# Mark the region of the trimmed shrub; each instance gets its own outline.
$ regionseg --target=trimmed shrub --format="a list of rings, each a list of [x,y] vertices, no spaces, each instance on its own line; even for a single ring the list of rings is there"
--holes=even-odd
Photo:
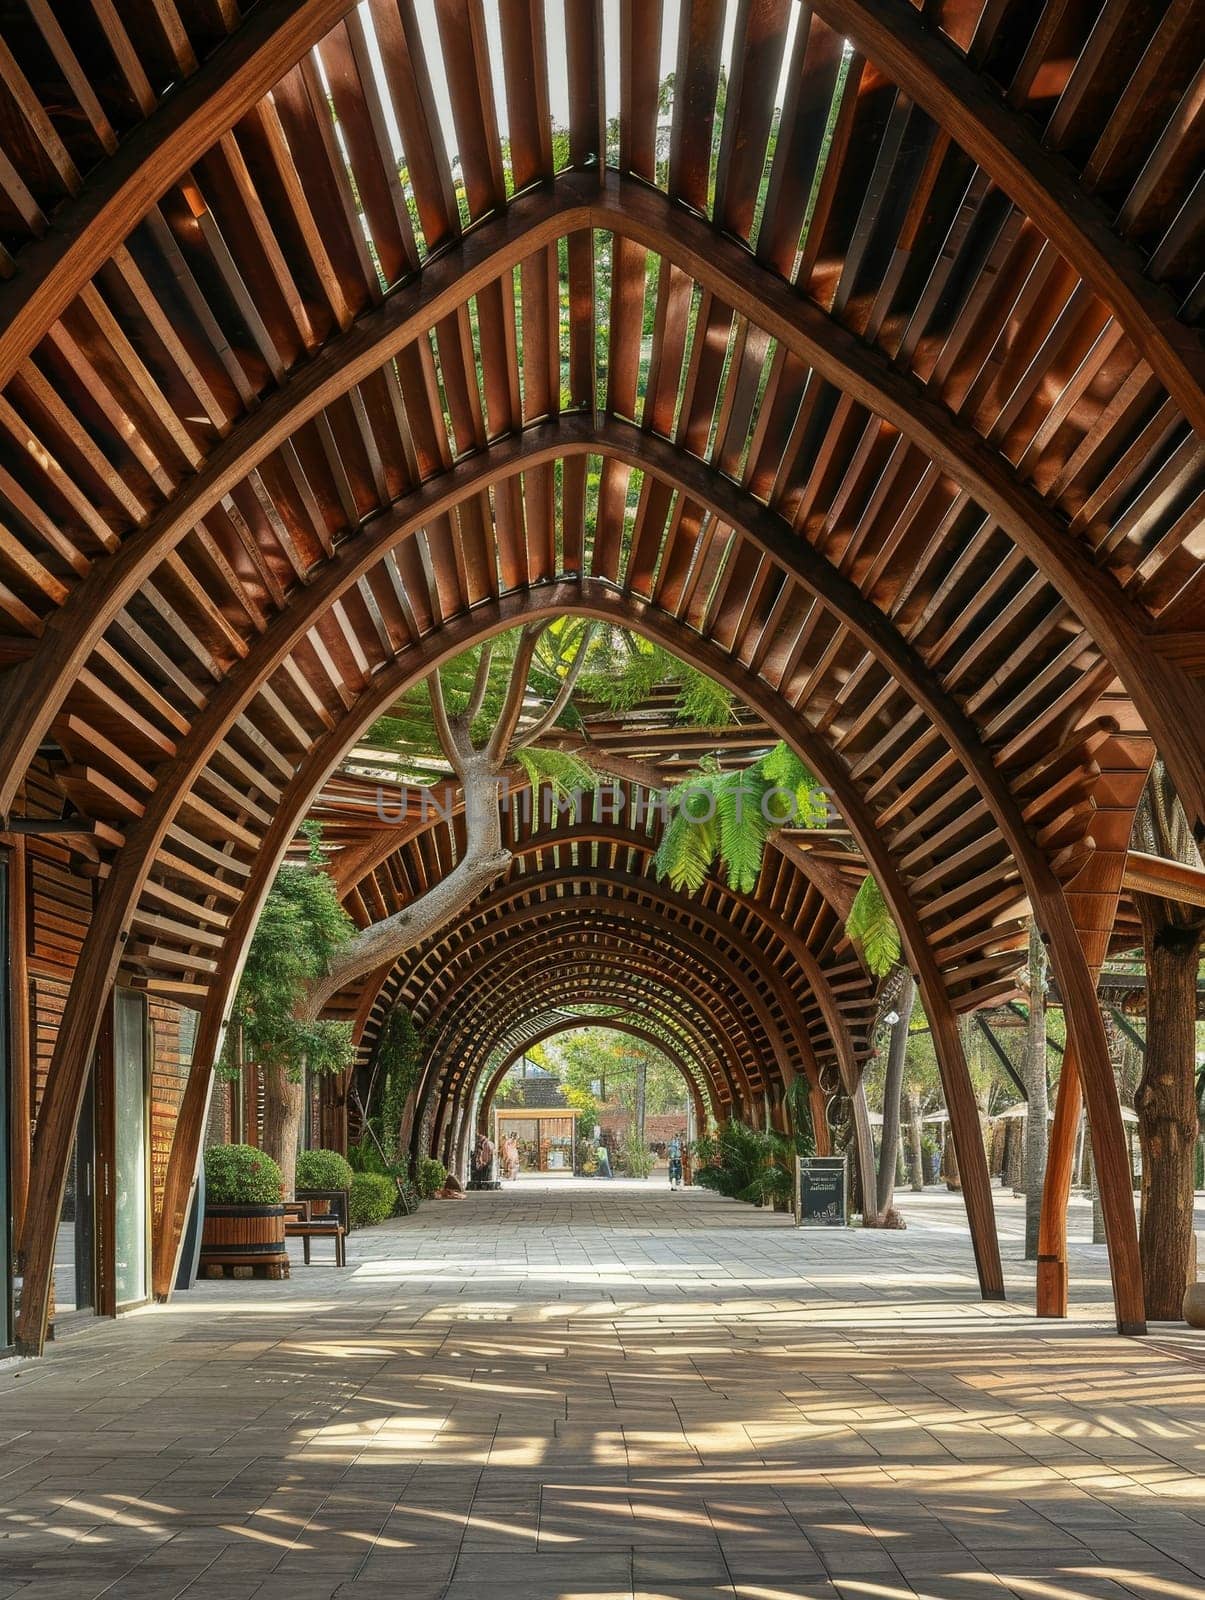
[[[417,1186],[420,1196],[431,1199],[444,1185],[448,1177],[447,1168],[438,1159],[427,1157],[419,1163],[417,1175]]]
[[[297,1159],[295,1184],[298,1189],[349,1190],[354,1175],[350,1163],[339,1153],[333,1150],[316,1149],[300,1151]]]
[[[204,1164],[207,1203],[230,1205],[256,1205],[280,1203],[282,1175],[278,1164],[262,1151],[247,1145],[216,1145],[205,1149]]]
[[[393,1214],[397,1201],[397,1189],[393,1178],[377,1173],[355,1173],[352,1179],[349,1195],[349,1222],[352,1229],[378,1224],[387,1219]]]

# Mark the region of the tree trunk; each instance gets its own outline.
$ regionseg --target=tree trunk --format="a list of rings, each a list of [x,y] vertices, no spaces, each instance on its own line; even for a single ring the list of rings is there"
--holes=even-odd
[[[900,1138],[901,1101],[909,1024],[915,1000],[915,982],[910,972],[905,975],[896,1004],[898,1019],[892,1028],[884,1086],[883,1120],[876,1188],[876,1201],[879,1214],[883,1214],[893,1203]]]
[[[635,1064],[634,1125],[634,1138],[639,1148],[645,1148],[646,1097],[647,1093],[647,1064],[643,1057],[637,1057]]]
[[[1036,923],[1031,922],[1029,937],[1029,1012],[1024,1066],[1028,1110],[1025,1122],[1024,1184],[1026,1201],[1025,1259],[1037,1260],[1040,1217],[1048,1149],[1047,1047],[1045,1013],[1045,951]]]
[[[1143,1071],[1135,1101],[1142,1156],[1140,1243],[1147,1317],[1152,1320],[1180,1320],[1192,1251],[1195,1149],[1199,1132],[1195,1082],[1196,982],[1202,928],[1159,899],[1140,894],[1136,898],[1143,927],[1147,980],[1147,1034]]]
[[[291,1200],[294,1196],[297,1149],[305,1096],[303,1081],[291,1082],[282,1068],[263,1066],[264,1105],[262,1149],[280,1166],[282,1174],[282,1199]]]
[[[947,1131],[943,1154],[943,1162],[947,1187],[951,1192],[957,1192],[961,1190],[961,1178],[958,1163],[956,1145],[947,1125]]]
[[[512,855],[503,847],[498,792],[502,766],[478,756],[466,765],[463,777],[465,805],[466,849],[453,871],[401,912],[361,931],[339,949],[326,976],[312,986],[296,1012],[300,1020],[316,1020],[329,1000],[350,982],[396,958],[435,933],[506,870]],[[285,1198],[291,1198],[304,1096],[302,1085],[287,1084],[279,1072],[265,1073],[264,1149],[283,1168]]]
[[[910,1091],[908,1098],[910,1145],[912,1162],[911,1185],[912,1192],[922,1192],[924,1185],[924,1178],[922,1136],[922,1112],[920,1095],[914,1091]]]
[[[465,763],[462,776],[466,849],[454,869],[405,909],[360,931],[337,951],[327,975],[310,990],[307,1010],[316,1018],[329,1000],[348,984],[405,953],[435,933],[464,908],[509,867],[512,856],[503,845],[499,793],[505,761],[494,761],[479,753]]]

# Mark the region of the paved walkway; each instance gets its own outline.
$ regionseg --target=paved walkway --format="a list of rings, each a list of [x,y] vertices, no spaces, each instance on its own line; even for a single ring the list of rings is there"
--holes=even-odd
[[[1100,1247],[1077,1246],[1073,1273],[1085,1306],[1069,1324],[1038,1324],[1021,1304],[981,1305],[958,1207],[944,1193],[905,1198],[906,1234],[797,1232],[783,1219],[705,1194],[618,1183],[528,1185],[448,1204],[352,1237],[349,1270],[297,1266],[291,1282],[204,1284],[166,1309],[135,1314],[61,1343],[46,1361],[0,1370],[0,1600],[150,1600],[551,1600],[576,1596],[673,1599],[988,1600],[1199,1600],[1205,1586],[1205,1371],[1200,1342],[1184,1332],[1122,1342],[1107,1329]],[[1031,1275],[1007,1238],[1010,1284],[1023,1301]],[[1017,1234],[1017,1207],[1004,1201],[1005,1234]]]

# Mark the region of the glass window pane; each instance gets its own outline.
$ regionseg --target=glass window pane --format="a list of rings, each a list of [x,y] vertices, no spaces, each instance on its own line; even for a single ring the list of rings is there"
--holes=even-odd
[[[122,1304],[146,1299],[147,1190],[145,1060],[145,1010],[141,996],[118,989],[116,999],[114,1073],[116,1213],[115,1226],[115,1275],[117,1302]]]

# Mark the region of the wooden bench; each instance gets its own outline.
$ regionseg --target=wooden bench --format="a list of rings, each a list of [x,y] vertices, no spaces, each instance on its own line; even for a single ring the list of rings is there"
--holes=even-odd
[[[338,1268],[346,1265],[345,1241],[346,1237],[346,1193],[341,1190],[326,1191],[309,1191],[307,1198],[285,1203],[285,1236],[303,1239],[304,1264],[311,1265],[311,1242],[315,1239],[330,1238],[335,1242],[335,1264]],[[315,1217],[311,1214],[314,1199],[324,1200],[340,1208],[333,1214]]]

